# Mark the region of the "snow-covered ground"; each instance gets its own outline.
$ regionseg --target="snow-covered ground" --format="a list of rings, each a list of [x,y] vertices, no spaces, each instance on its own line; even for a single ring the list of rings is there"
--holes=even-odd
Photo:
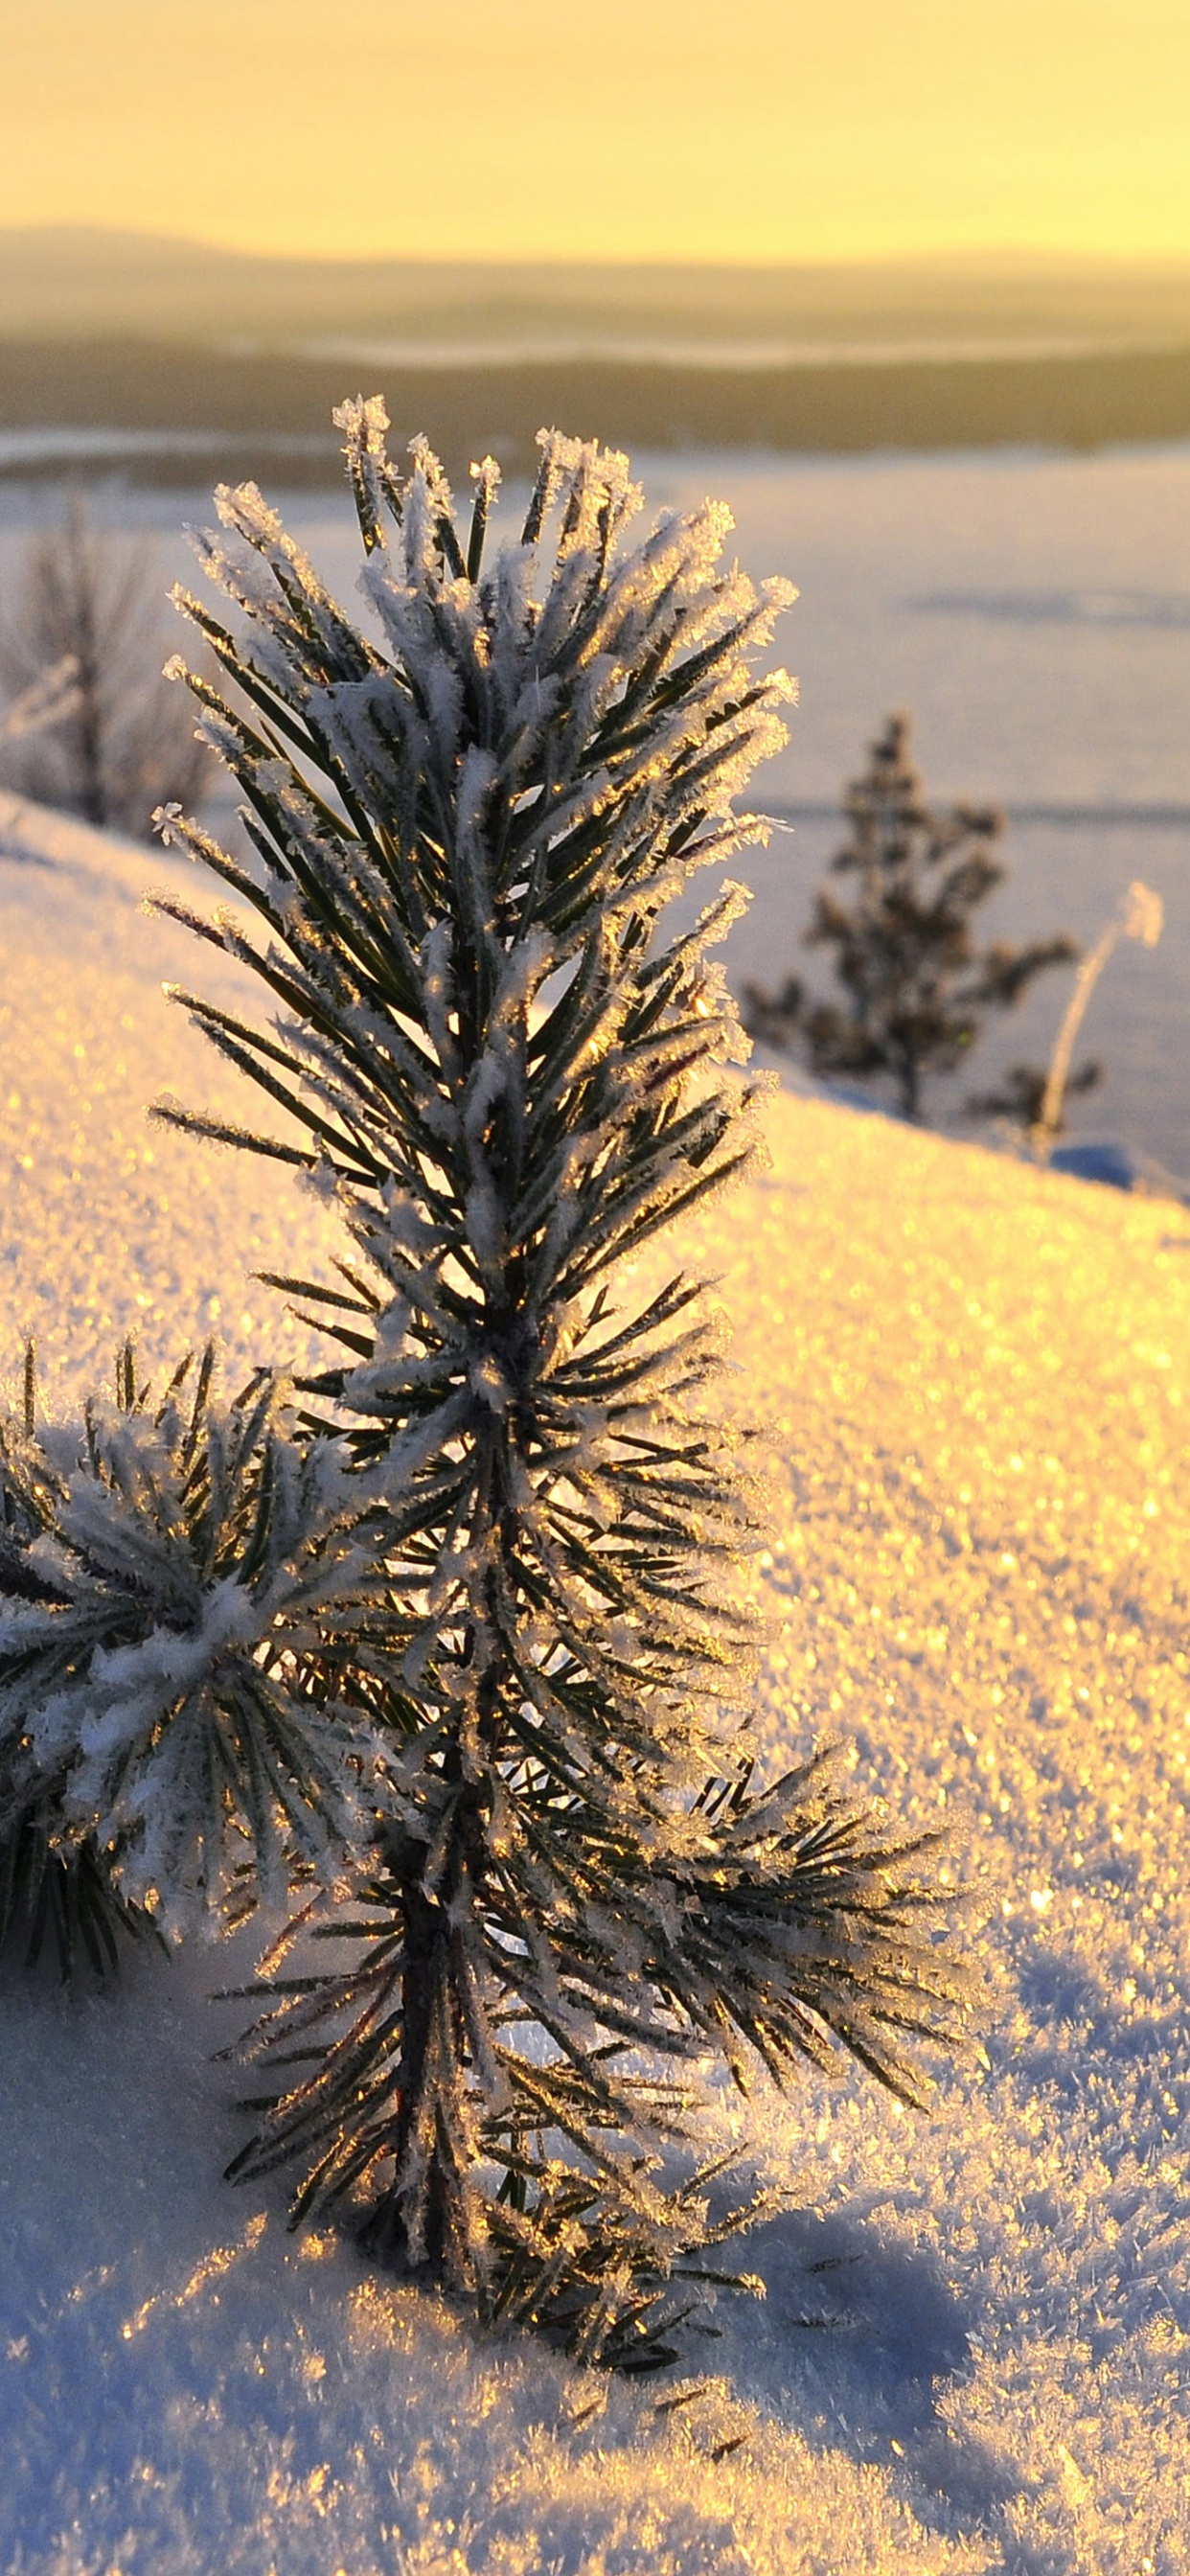
[[[944,1822],[974,1898],[955,1935],[977,1968],[979,2050],[941,2072],[935,2113],[903,2116],[858,2077],[757,2106],[758,2169],[793,2186],[797,2206],[748,2242],[769,2296],[723,2302],[721,2341],[690,2345],[688,2369],[644,2386],[607,2385],[520,2341],[484,2342],[445,2307],[368,2275],[348,2245],[285,2234],[282,2189],[232,2193],[218,2175],[240,2132],[215,2048],[241,2009],[207,2000],[246,1967],[244,1948],[134,1964],[120,1993],[70,2001],[7,1970],[1,1991],[0,2565],[23,2576],[746,2576],[851,2576],[897,2568],[909,2576],[1180,2576],[1190,2558],[1190,2123],[1189,1217],[1172,1203],[1123,1197],[789,1093],[771,1104],[772,1170],[693,1227],[688,1252],[722,1275],[747,1409],[765,1425],[776,1488],[765,1582],[775,1620],[759,1722],[774,1765],[825,1732],[854,1746],[858,1778],[909,1823]],[[15,1366],[25,1331],[36,1332],[52,1396],[104,1375],[129,1323],[156,1365],[218,1326],[233,1373],[248,1356],[300,1355],[304,1339],[250,1272],[326,1258],[327,1220],[287,1174],[145,1125],[144,1102],[161,1090],[232,1107],[232,1087],[158,993],[162,977],[215,986],[220,961],[138,909],[145,885],[177,882],[172,863],[0,799],[0,1346]]]

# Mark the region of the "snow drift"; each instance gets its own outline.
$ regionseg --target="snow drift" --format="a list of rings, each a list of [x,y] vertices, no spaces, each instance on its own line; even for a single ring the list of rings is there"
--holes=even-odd
[[[215,2050],[241,2011],[207,2000],[249,1964],[233,1947],[135,1961],[121,1991],[68,2001],[5,1972],[0,2538],[18,2576],[144,2576],[159,2568],[432,2576],[710,2576],[711,2570],[997,2570],[1175,2576],[1190,2536],[1185,2404],[1190,2346],[1187,1718],[1185,1426],[1190,1380],[1190,1221],[1172,1204],[1121,1197],[831,1106],[782,1096],[769,1109],[770,1171],[692,1227],[691,1257],[722,1273],[751,1410],[765,1425],[780,1502],[761,1576],[778,1623],[762,1681],[761,1730],[774,1767],[836,1731],[905,1823],[952,1822],[952,1869],[974,1885],[969,1944],[982,1984],[980,2055],[948,2071],[932,2118],[907,2116],[860,2079],[808,2081],[791,2108],[766,2113],[759,2180],[793,2181],[799,2205],[747,2243],[769,2297],[721,2303],[721,2336],[644,2393],[571,2370],[521,2343],[474,2340],[448,2308],[367,2278],[348,2245],[284,2233],[282,2187],[231,2193],[218,2174],[243,2133]],[[103,1374],[131,1323],[147,1368],[216,1327],[237,1369],[276,1305],[250,1274],[290,1266],[290,1182],[145,1124],[144,1104],[162,1090],[212,1099],[211,1067],[155,988],[185,968],[183,934],[139,912],[142,893],[180,870],[7,799],[0,806],[0,1100],[4,1105],[3,1341],[14,1374],[29,1329],[62,1405]],[[269,1325],[295,1364],[311,1356],[302,1327]]]

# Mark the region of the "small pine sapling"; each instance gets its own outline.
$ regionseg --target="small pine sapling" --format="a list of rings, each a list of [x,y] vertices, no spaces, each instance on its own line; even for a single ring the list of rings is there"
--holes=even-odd
[[[239,632],[183,599],[249,715],[197,681],[207,737],[238,779],[259,868],[244,870],[174,812],[163,827],[255,911],[263,938],[174,909],[260,977],[275,1011],[269,1032],[180,993],[197,1026],[306,1133],[303,1145],[165,1108],[183,1126],[286,1159],[339,1211],[354,1248],[337,1281],[275,1280],[321,1316],[339,1355],[306,1387],[310,1446],[343,1436],[376,1537],[373,1628],[359,1639],[353,1686],[389,1753],[354,1903],[314,1904],[312,1930],[347,1949],[343,1967],[277,1978],[244,2050],[264,2064],[257,2130],[232,2169],[244,2177],[299,2160],[298,2216],[370,2194],[365,2241],[390,2266],[470,2295],[489,2317],[534,2319],[587,2358],[629,2364],[667,2358],[662,2285],[714,2237],[700,2173],[664,2186],[663,2159],[699,2136],[695,2061],[711,2049],[745,2088],[758,2065],[780,2083],[841,2047],[914,2099],[904,2041],[951,2027],[957,1979],[927,1932],[918,1845],[889,1846],[817,1761],[760,1788],[744,1723],[752,1639],[732,1578],[750,1529],[748,1491],[731,1434],[704,1398],[722,1354],[698,1285],[679,1271],[630,1296],[627,1265],[668,1225],[749,1167],[757,1150],[754,1088],[732,1067],[747,1055],[722,977],[706,959],[743,900],[726,886],[691,931],[666,936],[662,915],[695,870],[721,862],[760,828],[730,802],[756,761],[780,741],[785,677],[751,670],[787,592],[719,567],[726,512],[665,517],[635,550],[623,538],[640,501],[623,458],[549,434],[520,538],[484,563],[498,469],[485,458],[464,529],[438,462],[420,441],[404,481],[387,460],[384,407],[374,399],[338,412],[361,531],[369,631],[353,628],[253,487],[218,496],[223,533],[202,540],[201,565],[240,610]]]
[[[857,880],[851,904],[821,888],[805,943],[829,947],[847,1003],[809,1002],[796,978],[777,993],[747,987],[744,1020],[752,1036],[781,1050],[804,1047],[814,1070],[823,1074],[890,1075],[900,1115],[918,1121],[927,1077],[952,1071],[969,1055],[989,1010],[1015,1005],[1039,972],[1077,957],[1076,945],[1063,935],[1017,949],[1004,943],[977,948],[973,916],[1003,878],[1004,869],[989,853],[1003,826],[998,812],[960,805],[941,813],[928,807],[911,753],[909,719],[896,714],[872,748],[868,770],[847,792],[850,835],[831,866]]]
[[[5,1788],[51,1855],[87,1849],[103,1882],[161,1920],[203,1905],[241,1912],[270,1868],[304,1899],[268,1964],[242,2055],[261,2070],[240,2176],[298,2165],[295,2215],[353,2209],[378,2260],[471,2299],[487,2318],[532,2321],[592,2362],[655,2367],[709,2248],[753,2212],[710,2208],[702,2063],[715,2057],[742,2089],[850,2054],[901,2096],[920,2098],[909,2045],[953,2031],[962,1984],[936,1940],[920,1841],[890,1842],[821,1758],[762,1785],[746,1723],[755,1636],[736,1573],[756,1530],[739,1440],[713,1401],[723,1336],[697,1279],[633,1266],[671,1224],[751,1167],[759,1145],[744,1037],[709,950],[744,899],[724,886],[691,931],[666,928],[672,897],[759,832],[731,799],[781,733],[785,675],[754,673],[786,593],[719,564],[729,515],[711,506],[625,542],[640,497],[622,457],[549,434],[520,537],[484,561],[498,470],[482,462],[466,526],[425,443],[398,476],[375,399],[340,411],[362,542],[366,626],[351,623],[253,487],[223,493],[199,559],[236,610],[231,625],[185,597],[234,694],[192,677],[207,739],[238,779],[256,864],[242,867],[173,807],[161,827],[232,889],[242,910],[207,919],[168,897],[163,906],[259,978],[272,1012],[267,1028],[185,992],[173,997],[287,1121],[275,1136],[162,1104],[163,1117],[283,1162],[342,1217],[346,1254],[333,1279],[275,1279],[325,1326],[329,1359],[286,1410],[267,1378],[218,1413],[176,1385],[152,1413],[128,1363],[120,1403],[63,1435],[19,1423],[7,1446],[13,1563],[0,1638]]]

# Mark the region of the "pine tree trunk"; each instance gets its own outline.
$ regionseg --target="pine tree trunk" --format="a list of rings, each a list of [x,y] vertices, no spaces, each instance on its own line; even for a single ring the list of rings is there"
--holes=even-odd
[[[397,2081],[398,2102],[394,2177],[360,2234],[367,2251],[399,2269],[426,2272],[438,2283],[447,2279],[450,2239],[450,2180],[436,2135],[421,2198],[421,2234],[425,2251],[413,2248],[407,2213],[407,2175],[420,2128],[428,2115],[438,2124],[428,2093],[432,2081],[431,2046],[436,2021],[444,2014],[449,2028],[456,2020],[450,1988],[450,1928],[444,1904],[427,1895],[422,1882],[424,1851],[420,1846],[407,1860],[400,1879],[405,1936],[402,1987],[402,2036]]]
[[[364,2250],[390,2268],[453,2290],[472,2288],[474,2269],[466,2197],[467,2146],[459,2131],[457,2089],[466,2069],[457,1912],[464,1890],[469,1800],[462,1800],[434,1893],[425,1887],[426,1846],[406,1844],[396,1868],[404,1927],[400,2048],[395,2083],[394,2173],[359,2234]]]
[[[465,1771],[457,1742],[446,1758],[445,1779],[458,1790],[450,1834],[432,1893],[425,1888],[426,1845],[405,1846],[397,1867],[404,1927],[401,2043],[396,2077],[397,2109],[394,2175],[360,2235],[366,2251],[403,2271],[412,2271],[442,2287],[464,2290],[473,2286],[474,2265],[465,2191],[467,2157],[460,2136],[454,2087],[465,2082],[468,2057],[459,1917],[481,1875],[485,1835],[482,1784],[460,1785]],[[486,1665],[476,1693],[479,1742],[489,1759],[498,1755],[507,1660],[499,1651]],[[507,1585],[516,1543],[517,1515],[507,1504],[498,1515],[502,1570]],[[500,1478],[495,1440],[480,1484],[485,1501]],[[424,2172],[418,2170],[430,2124],[434,2132]],[[449,2087],[443,2083],[442,2046],[448,2051]],[[494,1596],[489,1607],[488,1639],[495,1633]],[[473,1657],[478,1637],[473,1630],[466,1650]]]

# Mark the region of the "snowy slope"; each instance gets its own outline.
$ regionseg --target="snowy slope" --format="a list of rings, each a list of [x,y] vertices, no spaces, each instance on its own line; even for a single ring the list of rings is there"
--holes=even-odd
[[[855,1745],[859,1776],[909,1822],[949,1822],[952,1865],[976,1890],[958,1937],[978,1968],[981,2054],[942,2072],[934,2116],[904,2117],[857,2078],[758,2107],[758,2167],[795,2184],[798,2208],[750,2240],[768,2300],[724,2302],[721,2342],[691,2345],[688,2372],[638,2390],[585,2377],[522,2342],[479,2341],[444,2307],[371,2278],[346,2245],[285,2235],[281,2191],[232,2194],[218,2174],[240,2133],[213,2050],[239,2010],[206,1998],[245,1969],[243,1949],[136,1963],[121,1993],[69,2003],[8,1973],[1,1994],[0,2563],[15,2576],[335,2576],[724,2576],[1011,2570],[1015,2576],[1177,2576],[1190,2559],[1190,2172],[1188,1497],[1190,1219],[1170,1204],[1118,1197],[829,1105],[781,1096],[771,1106],[772,1171],[691,1228],[690,1252],[722,1274],[748,1406],[770,1438],[776,1500],[765,1582],[776,1618],[761,1720],[774,1764],[823,1732]],[[138,908],[145,885],[179,881],[169,862],[0,799],[0,1356],[35,1330],[53,1390],[94,1380],[130,1322],[157,1363],[218,1325],[230,1362],[306,1346],[252,1270],[327,1257],[329,1222],[287,1174],[145,1126],[142,1105],[160,1090],[234,1109],[233,1088],[158,993],[163,977],[214,983],[232,970]]]

